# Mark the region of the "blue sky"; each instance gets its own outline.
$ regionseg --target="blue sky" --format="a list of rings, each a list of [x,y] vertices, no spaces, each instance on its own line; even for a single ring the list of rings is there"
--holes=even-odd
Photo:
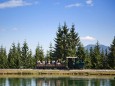
[[[38,43],[43,47],[44,51],[48,50],[48,49],[50,42],[54,44],[54,39],[56,36],[56,32],[59,24],[59,22],[62,26],[65,21],[70,29],[72,24],[75,24],[76,30],[79,34],[81,41],[85,47],[88,44],[95,44],[98,40],[100,44],[108,45],[108,47],[111,43],[115,35],[115,0],[0,0],[0,45],[2,45],[7,48],[8,51],[11,46],[11,45],[14,41],[16,43],[21,42],[21,46],[26,39],[30,49],[34,52],[35,49]]]

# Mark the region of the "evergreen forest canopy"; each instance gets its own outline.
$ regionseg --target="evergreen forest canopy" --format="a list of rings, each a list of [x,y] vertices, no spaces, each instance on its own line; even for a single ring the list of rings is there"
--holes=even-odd
[[[49,47],[50,48],[47,52],[47,53],[45,56],[42,47],[38,44],[35,50],[35,54],[33,56],[31,49],[30,50],[26,41],[25,40],[22,47],[19,42],[17,45],[14,43],[12,43],[11,48],[10,47],[9,51],[7,55],[6,49],[2,46],[0,48],[0,69],[4,69],[9,68],[13,69],[26,68],[34,68],[36,67],[36,63],[39,59],[41,62],[45,60],[45,61],[49,61],[58,60],[61,62],[66,62],[66,57],[78,57],[81,61],[85,63],[84,69],[115,69],[115,36],[109,48],[110,51],[108,53],[107,49],[105,50],[100,50],[99,44],[98,40],[93,49],[91,46],[90,51],[84,49],[84,47],[80,41],[79,35],[78,34],[75,30],[75,26],[73,24],[69,29],[66,24],[65,22],[63,26],[59,25],[58,30],[56,34],[55,40],[55,44],[53,47],[51,43]]]

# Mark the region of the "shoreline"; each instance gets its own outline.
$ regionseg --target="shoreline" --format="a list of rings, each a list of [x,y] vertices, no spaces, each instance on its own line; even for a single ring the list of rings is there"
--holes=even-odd
[[[0,76],[9,75],[20,75],[18,76],[22,75],[26,75],[39,76],[45,76],[43,75],[47,76],[45,75],[58,76],[115,76],[115,70],[100,70],[86,69],[80,70],[82,69],[72,70],[59,70],[53,69],[55,70],[47,69],[0,69]]]
[[[55,78],[65,78],[78,79],[115,79],[115,76],[101,76],[97,75],[87,76],[80,75],[79,77],[79,75],[75,76],[71,75],[73,76],[68,75],[64,76],[66,75],[62,76],[64,75],[54,75],[56,76],[52,75],[3,75],[1,76],[0,74],[0,78],[26,78],[24,79],[29,78],[50,78],[48,79]]]

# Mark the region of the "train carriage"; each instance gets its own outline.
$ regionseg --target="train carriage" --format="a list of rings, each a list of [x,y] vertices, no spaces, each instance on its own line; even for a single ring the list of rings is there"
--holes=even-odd
[[[84,67],[84,62],[77,57],[67,57],[65,62],[53,61],[49,62],[51,61],[46,62],[48,61],[42,61],[44,62],[38,61],[37,64],[36,68],[39,69],[83,69]]]

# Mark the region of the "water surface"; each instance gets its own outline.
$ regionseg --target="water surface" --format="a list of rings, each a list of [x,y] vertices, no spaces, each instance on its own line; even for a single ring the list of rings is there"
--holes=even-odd
[[[9,77],[11,78],[3,77],[5,78],[0,78],[0,86],[115,86],[115,79],[113,78],[94,78],[96,77],[92,78],[90,78],[86,77],[88,78],[84,78],[82,77],[83,78],[78,77],[80,78],[76,77],[45,77],[29,78],[31,77],[27,78],[21,78],[15,77],[17,78],[13,78]]]

